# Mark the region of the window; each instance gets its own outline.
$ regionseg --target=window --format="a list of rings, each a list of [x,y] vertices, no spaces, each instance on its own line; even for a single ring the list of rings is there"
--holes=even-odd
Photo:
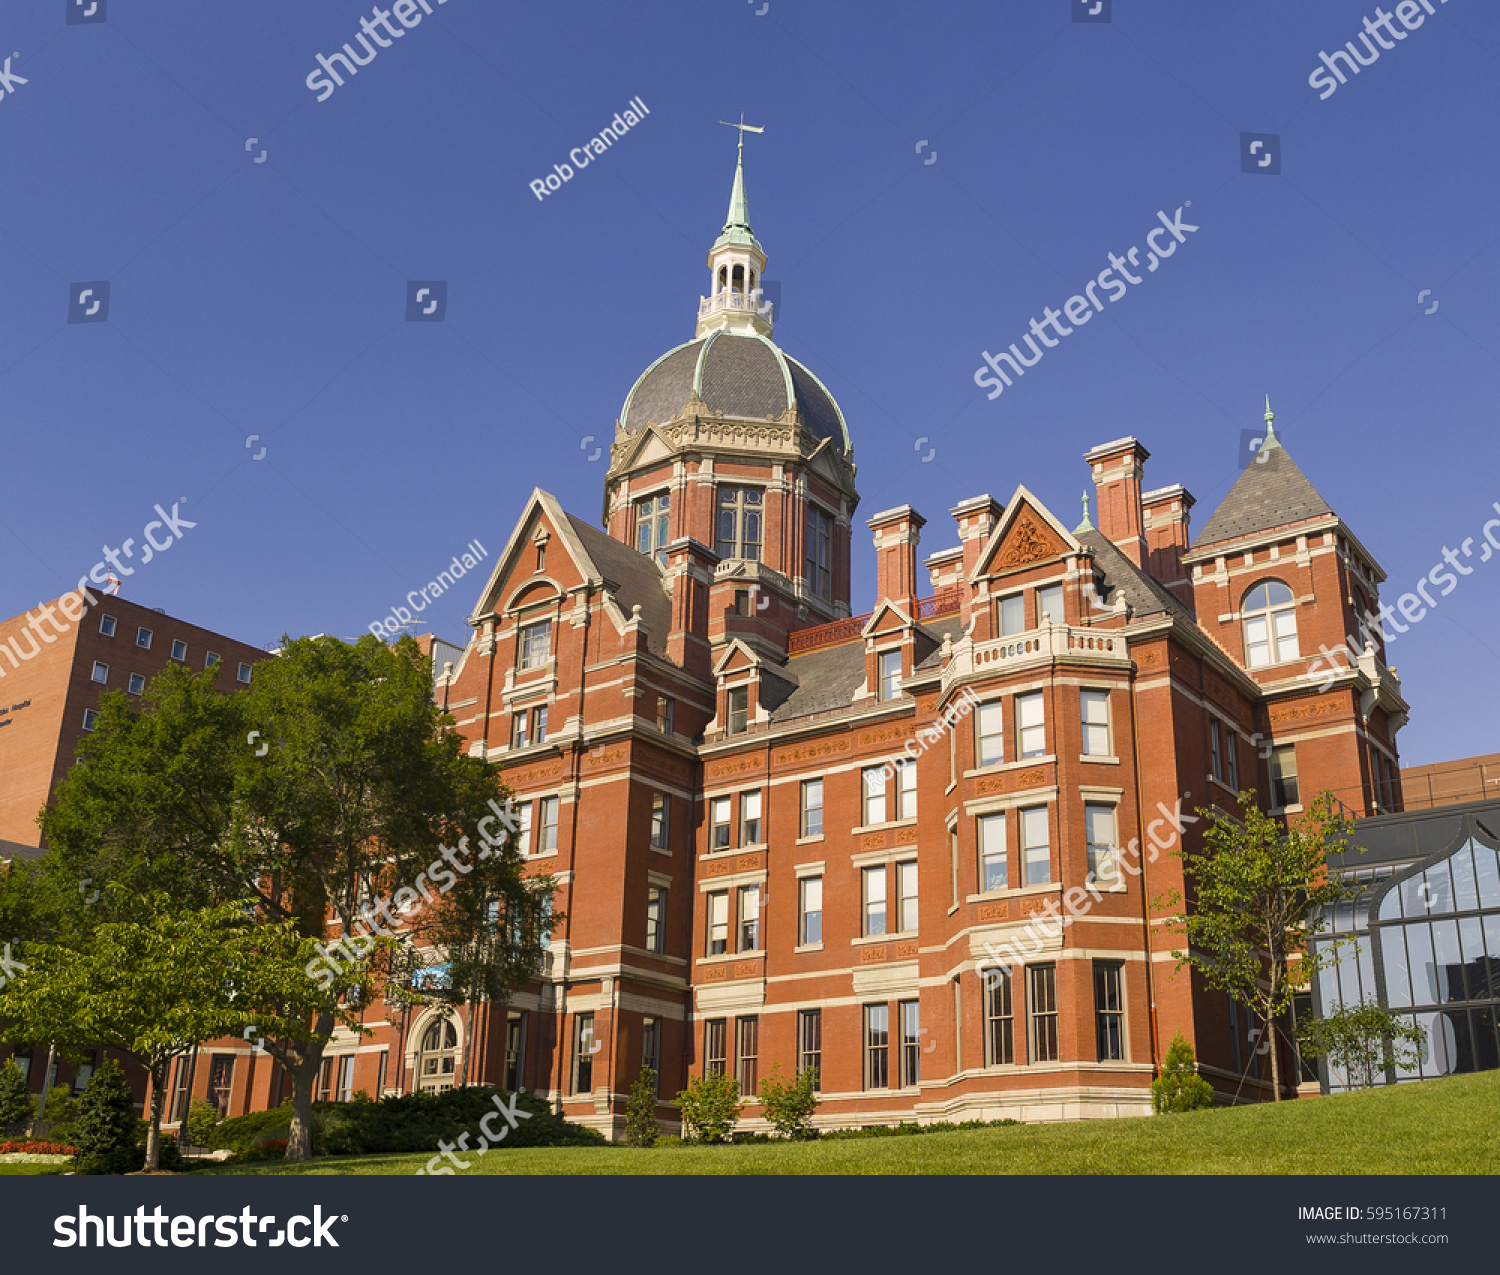
[[[831,599],[832,533],[833,523],[831,518],[819,508],[809,505],[806,512],[805,537],[806,582],[809,590],[814,596],[826,601]]]
[[[956,825],[949,827],[951,886],[951,898],[952,906],[956,908],[959,902],[959,843]]]
[[[1223,756],[1221,723],[1216,719],[1210,719],[1210,752],[1211,774],[1214,779],[1222,782],[1224,778]]]
[[[762,795],[759,789],[740,794],[742,833],[740,845],[745,846],[761,844],[761,809]]]
[[[185,662],[187,658],[187,644],[181,640],[174,640],[172,644],[171,657],[174,661]]]
[[[739,887],[738,894],[739,940],[738,950],[742,952],[753,952],[761,949],[760,900],[760,888],[758,884]]]
[[[755,613],[752,601],[752,591],[748,589],[735,589],[732,613],[737,616],[749,617]]]
[[[917,813],[917,770],[915,762],[908,760],[899,765],[896,772],[896,807],[895,818],[899,820],[914,819]]]
[[[1004,746],[1002,701],[996,700],[979,705],[975,718],[976,740],[976,764],[981,768],[1002,763],[1004,759]]]
[[[801,788],[801,835],[805,837],[821,836],[823,832],[823,781],[819,779],[802,781]]]
[[[728,734],[735,735],[746,732],[748,725],[748,687],[739,687],[728,691],[727,696],[728,718]]]
[[[507,1014],[505,1057],[505,1086],[508,1091],[515,1092],[521,1089],[524,1083],[524,1069],[526,1026],[526,1011],[509,1010]]]
[[[660,1096],[660,1087],[661,1019],[654,1016],[643,1016],[642,1025],[642,1067],[651,1069],[654,1074],[653,1096]]]
[[[711,831],[710,852],[720,851],[729,848],[731,836],[731,800],[728,796],[715,798],[710,802],[711,818]]]
[[[741,1017],[736,1020],[737,1050],[737,1062],[736,1075],[742,1095],[754,1095],[758,1087],[758,1018],[754,1016]]]
[[[384,1096],[386,1088],[388,1064],[390,1053],[389,1048],[380,1050],[378,1057],[378,1065],[376,1091],[377,1099]],[[273,1093],[276,1093],[276,1081],[273,1080]]]
[[[232,1092],[235,1057],[231,1054],[214,1054],[211,1060],[208,1087],[208,1099],[215,1103],[221,1119],[228,1117]]]
[[[523,671],[545,667],[550,657],[550,621],[542,621],[521,626],[519,637],[520,667]]]
[[[102,614],[99,629],[100,634],[107,637],[112,637],[115,635],[117,623],[116,617]]]
[[[426,1029],[422,1035],[416,1061],[416,1087],[420,1092],[439,1093],[452,1089],[458,1051],[458,1038],[455,1025],[449,1019],[435,1019]]]
[[[143,674],[130,674],[128,685],[129,693],[137,695],[143,694],[146,684],[146,679]]]
[[[515,749],[523,749],[529,746],[529,715],[524,709],[515,714],[513,721],[512,746]]]
[[[721,559],[741,559],[759,560],[761,551],[764,492],[759,488],[723,487],[719,491],[715,551]]]
[[[717,891],[707,894],[707,933],[708,941],[707,956],[716,956],[725,954],[728,949],[728,891]]]
[[[1037,615],[1038,625],[1048,620],[1062,624],[1065,620],[1063,605],[1063,585],[1057,584],[1036,589]]]
[[[136,644],[138,648],[149,650],[152,646],[153,632],[150,628],[140,627],[137,634]]]
[[[861,773],[863,799],[862,804],[863,822],[868,825],[886,822],[886,772],[882,766],[864,768]]]
[[[207,669],[220,662],[221,656],[217,653],[209,651],[205,653],[205,659],[204,668]]]
[[[1021,854],[1026,886],[1045,883],[1052,879],[1048,811],[1047,807],[1041,806],[1020,810]]]
[[[1270,760],[1270,770],[1273,807],[1280,808],[1296,805],[1299,799],[1295,745],[1283,745],[1272,749]]]
[[[901,651],[899,649],[881,652],[878,657],[878,698],[883,701],[899,697],[901,685],[902,659]]]
[[[670,848],[670,824],[671,798],[669,794],[657,793],[652,797],[651,836],[650,844],[654,847],[665,850]]]
[[[1124,1059],[1123,965],[1116,962],[1095,961],[1094,966],[1094,981],[1097,1057],[1099,1062]]]
[[[1029,1059],[1032,1063],[1057,1061],[1059,1057],[1057,1000],[1056,993],[1056,972],[1054,964],[1027,966],[1029,1010]]]
[[[532,826],[533,804],[530,800],[518,804],[517,808],[519,813],[518,828],[518,841],[520,853],[524,856],[533,854],[532,839]]]
[[[657,728],[664,733],[669,734],[673,733],[675,703],[674,698],[662,695],[658,697],[657,720]]]
[[[1013,1013],[1013,997],[1011,976],[1008,970],[993,968],[986,971],[983,978],[983,992],[985,1027],[985,1066],[1014,1064]]]
[[[798,1011],[798,1074],[808,1071],[814,1072],[813,1090],[820,1090],[821,1056],[821,1009]]]
[[[85,1060],[79,1063],[75,1069],[72,1084],[72,1092],[74,1096],[81,1094],[88,1084],[98,1064],[100,1052],[96,1050],[89,1053]]]
[[[1238,738],[1236,732],[1229,730],[1226,734],[1226,750],[1228,782],[1230,787],[1237,792],[1239,791],[1239,772],[1237,751],[1238,747]]]
[[[94,730],[98,715],[97,711],[93,709],[86,709],[83,718],[83,729],[87,731]]]
[[[1259,583],[1245,596],[1242,608],[1247,665],[1256,668],[1297,659],[1299,655],[1294,598],[1290,588],[1280,580],[1273,579]]]
[[[538,854],[557,850],[560,797],[543,797],[540,802],[540,822]]]
[[[722,1019],[706,1020],[704,1027],[704,1049],[705,1075],[722,1076],[726,1069],[726,1020]]]
[[[866,935],[882,935],[886,933],[886,871],[884,866],[862,869],[862,890],[864,927],[862,932]]]
[[[902,1088],[915,1087],[919,1084],[921,1048],[920,1007],[917,999],[898,1002],[898,1025],[900,1033],[899,1083]]]
[[[237,673],[237,681],[244,684],[250,684],[252,672],[250,664],[241,662],[238,666]]]
[[[353,1091],[354,1066],[356,1059],[356,1055],[352,1054],[339,1055],[337,1086],[335,1101],[348,1102],[352,1099]]]
[[[101,684],[107,684],[109,671],[109,667],[106,663],[95,661],[93,664],[91,680],[96,683]]]
[[[1000,605],[1001,632],[1002,636],[1022,633],[1025,629],[1024,595],[1018,593],[1001,598]]]
[[[916,932],[919,927],[918,900],[918,877],[916,860],[896,864],[897,890],[897,922],[898,932],[905,933]]]
[[[533,739],[536,744],[541,744],[545,742],[547,735],[548,706],[537,706],[532,711]]]
[[[636,517],[636,549],[644,555],[654,557],[661,566],[666,567],[666,549],[669,533],[669,493],[663,493],[639,500],[635,503]]]
[[[889,1007],[884,1004],[864,1006],[865,1050],[865,1089],[884,1089],[889,1087]]]
[[[822,942],[822,890],[823,880],[821,876],[803,877],[799,883],[800,902],[799,943],[803,945],[818,944]]]
[[[659,954],[665,951],[665,924],[667,893],[665,888],[652,886],[648,890],[646,929],[646,947],[648,951]]]
[[[979,816],[978,822],[978,837],[980,857],[980,887],[982,891],[1002,890],[1008,888],[1008,872],[1005,815],[1000,813]]]
[[[1108,691],[1082,690],[1081,695],[1082,735],[1082,753],[1091,756],[1111,756],[1109,721],[1109,695]]]
[[[1107,886],[1113,886],[1118,879],[1115,809],[1111,805],[1086,803],[1085,814],[1089,882]]]
[[[1043,694],[1038,692],[1017,696],[1015,700],[1016,720],[1019,756],[1023,758],[1044,756],[1046,752],[1045,721]]]
[[[573,1048],[574,1059],[573,1090],[574,1094],[587,1094],[593,1091],[592,1074],[593,1056],[598,1047],[594,1038],[594,1014],[590,1012],[575,1015],[575,1024]]]

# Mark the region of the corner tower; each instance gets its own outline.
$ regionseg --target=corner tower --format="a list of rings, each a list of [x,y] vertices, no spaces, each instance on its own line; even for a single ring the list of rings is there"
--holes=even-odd
[[[616,427],[604,494],[604,523],[610,535],[655,559],[679,604],[675,609],[673,649],[700,652],[694,664],[735,638],[770,657],[784,658],[787,632],[850,615],[850,528],[858,502],[852,444],[842,411],[820,379],[773,343],[770,308],[758,298],[767,257],[750,226],[743,165],[743,131],[760,131],[742,127],[727,221],[709,251],[710,291],[699,301],[694,340],[670,350],[650,365],[627,394]]]

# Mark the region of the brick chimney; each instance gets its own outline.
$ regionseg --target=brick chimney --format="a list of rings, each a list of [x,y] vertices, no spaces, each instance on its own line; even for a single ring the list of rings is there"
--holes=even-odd
[[[873,530],[877,561],[877,604],[887,600],[898,603],[914,619],[915,601],[918,595],[918,560],[917,549],[925,519],[907,504],[874,515],[866,524]]]
[[[1148,549],[1145,537],[1141,490],[1143,466],[1150,453],[1133,437],[1128,436],[1090,449],[1083,458],[1090,464],[1097,490],[1097,524],[1101,532],[1138,566],[1147,568]]]
[[[692,538],[680,538],[667,545],[667,582],[672,598],[672,620],[666,643],[669,657],[685,669],[705,678],[712,677],[712,655],[707,635],[709,620],[709,597],[719,559],[711,549]]]
[[[1149,553],[1148,572],[1166,587],[1191,611],[1194,607],[1194,596],[1189,574],[1182,566],[1181,559],[1190,546],[1189,526],[1191,509],[1196,499],[1179,483],[1167,487],[1144,493],[1141,498],[1145,536]]]
[[[1004,506],[987,494],[966,498],[949,511],[957,523],[963,555],[962,566],[962,618],[966,626],[972,615],[973,590],[969,580],[983,550],[1004,512]]]

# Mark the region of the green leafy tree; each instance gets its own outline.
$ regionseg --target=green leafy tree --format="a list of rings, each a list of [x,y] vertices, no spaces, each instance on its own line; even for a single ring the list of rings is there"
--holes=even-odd
[[[215,1104],[203,1099],[195,1099],[191,1103],[184,1123],[188,1137],[192,1144],[199,1147],[211,1146],[214,1132],[220,1122],[219,1110]]]
[[[68,1085],[56,1085],[47,1092],[45,1104],[38,1104],[45,1117],[45,1136],[48,1141],[66,1144],[73,1144],[74,1124],[77,1114],[77,1099]]]
[[[729,1143],[738,1115],[740,1100],[738,1080],[724,1072],[692,1077],[687,1088],[677,1095],[685,1132],[690,1140],[708,1143]]]
[[[0,1065],[0,1135],[15,1136],[25,1133],[33,1118],[34,1108],[26,1080],[13,1057]]]
[[[1179,1031],[1175,1034],[1158,1078],[1151,1085],[1153,1111],[1158,1114],[1182,1112],[1209,1107],[1213,1104],[1213,1090],[1208,1081],[1197,1073],[1193,1047]]]
[[[658,1139],[660,1130],[655,1117],[657,1102],[657,1074],[654,1068],[645,1065],[631,1088],[627,1105],[625,1131],[627,1144],[634,1147],[653,1147]]]
[[[803,1068],[793,1081],[781,1080],[779,1064],[773,1063],[767,1076],[760,1082],[759,1093],[765,1116],[773,1125],[778,1135],[793,1140],[803,1140],[812,1136],[812,1118],[819,1103],[817,1088],[817,1068]]]
[[[1373,1001],[1363,1001],[1346,1007],[1341,1001],[1322,1017],[1306,1019],[1299,1025],[1299,1035],[1304,1052],[1327,1060],[1330,1066],[1342,1073],[1350,1088],[1372,1088],[1386,1068],[1413,1068],[1420,1060],[1428,1035],[1426,1029]]]
[[[1293,994],[1333,958],[1335,944],[1312,945],[1311,940],[1328,928],[1333,906],[1357,893],[1360,885],[1329,872],[1330,856],[1347,848],[1351,824],[1335,811],[1332,793],[1321,792],[1301,819],[1288,829],[1259,809],[1252,790],[1240,794],[1241,819],[1200,808],[1198,813],[1210,820],[1199,850],[1183,844],[1172,852],[1182,860],[1190,898],[1173,922],[1186,941],[1186,951],[1175,951],[1179,970],[1189,966],[1208,985],[1253,1008],[1263,1025],[1258,1033],[1269,1046],[1274,1097],[1281,1101],[1280,1050],[1275,1047],[1275,1021],[1289,1010]],[[1174,890],[1158,906],[1175,907],[1184,901]]]
[[[74,1133],[79,1171],[88,1174],[119,1174],[131,1172],[135,1166],[138,1147],[137,1119],[134,1114],[134,1098],[122,1069],[116,1060],[108,1060],[94,1073],[79,1100]]]

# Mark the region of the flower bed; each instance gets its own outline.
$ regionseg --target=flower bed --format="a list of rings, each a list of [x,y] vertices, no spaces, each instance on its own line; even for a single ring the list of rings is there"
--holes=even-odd
[[[77,1154],[77,1149],[63,1144],[29,1140],[0,1141],[0,1156],[22,1155],[31,1156],[73,1156]]]

